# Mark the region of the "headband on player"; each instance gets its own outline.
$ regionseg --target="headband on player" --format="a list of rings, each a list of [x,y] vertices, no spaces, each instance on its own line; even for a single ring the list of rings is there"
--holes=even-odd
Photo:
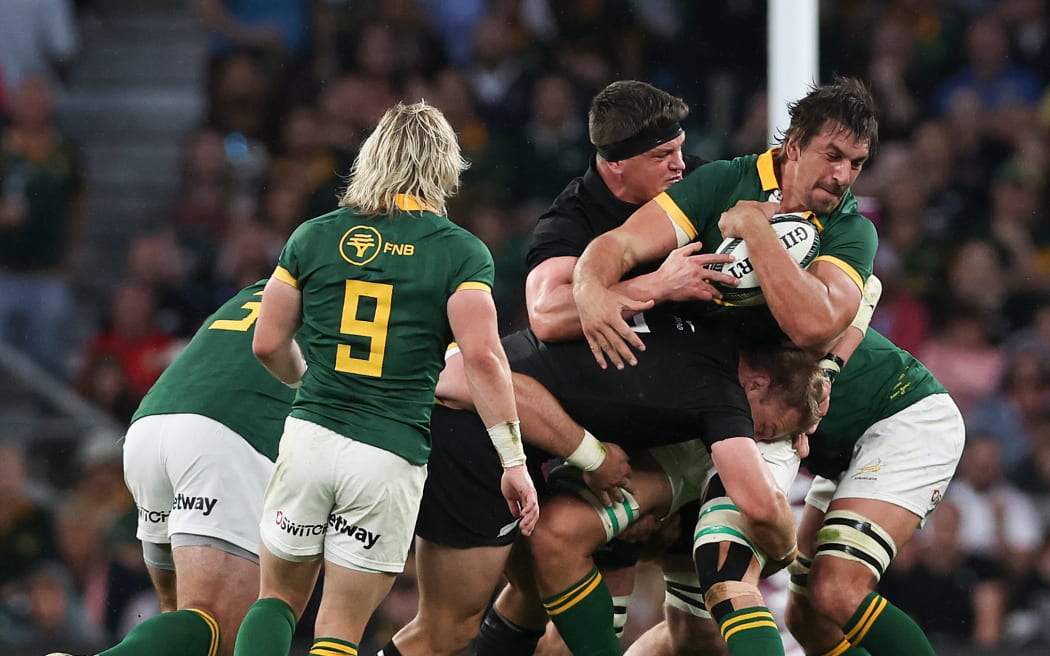
[[[609,162],[616,162],[633,157],[674,139],[683,133],[683,129],[678,122],[661,122],[644,130],[629,138],[610,144],[596,146],[598,154],[605,160]]]

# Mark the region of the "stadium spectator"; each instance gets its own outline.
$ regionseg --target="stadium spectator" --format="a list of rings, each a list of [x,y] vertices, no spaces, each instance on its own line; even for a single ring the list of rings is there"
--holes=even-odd
[[[952,485],[947,497],[959,507],[965,509],[960,525],[959,543],[970,557],[980,560],[1000,578],[1008,582],[1029,570],[1042,538],[1043,528],[1034,504],[1005,477],[999,447],[987,434],[970,434],[959,472],[959,478]]]
[[[43,77],[29,76],[20,82],[12,99],[11,121],[0,134],[0,340],[23,351],[63,380],[70,374],[71,337],[68,329],[73,309],[72,286],[80,253],[79,236],[83,215],[84,192],[83,171],[77,148],[63,133],[56,121],[52,87]]]
[[[1009,42],[1001,22],[991,14],[978,18],[967,25],[966,36],[967,65],[944,81],[935,92],[935,112],[945,115],[958,92],[971,91],[977,94],[980,110],[989,119],[993,118],[995,113],[1014,106],[1033,108],[1038,101],[1041,85],[1036,77],[1029,71],[1011,62],[1009,55]]]
[[[562,180],[569,179],[577,172],[584,169],[593,149],[588,140],[577,91],[569,79],[559,73],[547,73],[536,80],[528,122],[514,139],[512,149],[514,162],[512,196],[534,204],[546,204],[562,190]],[[504,159],[512,159],[504,154]]]
[[[1030,497],[1037,510],[1043,527],[1050,529],[1050,399],[1044,386],[1044,402],[1040,414],[1031,421],[1029,429],[1030,448],[1026,458],[1009,472],[1009,479],[1020,490]]]
[[[493,132],[501,134],[512,134],[523,128],[527,120],[531,97],[533,92],[534,74],[521,52],[521,44],[516,44],[508,33],[508,26],[493,16],[485,16],[476,22],[471,33],[472,55],[471,64],[465,68],[466,77],[476,101],[478,113]]]
[[[195,17],[212,35],[210,54],[213,62],[236,50],[254,51],[270,61],[278,70],[296,63],[308,50],[311,19],[309,0],[281,0],[274,2],[259,2],[252,0],[194,0],[192,10]]]
[[[0,496],[4,501],[0,506],[0,601],[7,602],[11,592],[10,585],[36,565],[57,558],[58,550],[54,529],[54,519],[50,510],[30,495],[26,458],[22,449],[12,443],[0,443]]]
[[[1033,350],[1004,351],[1004,368],[1001,382],[992,393],[982,395],[977,399],[967,422],[968,429],[974,432],[986,434],[998,443],[1003,466],[1008,473],[1025,463],[1032,464],[1034,441],[1033,429],[1050,407],[1050,361],[1044,360]]]
[[[157,326],[155,291],[144,283],[136,280],[125,280],[113,291],[109,309],[107,325],[90,337],[85,346],[81,357],[83,364],[77,378],[83,386],[83,376],[95,359],[102,357],[114,357],[119,361],[136,399],[140,399],[157,379],[169,363],[171,358],[170,347],[174,345],[175,337]]]
[[[104,632],[87,614],[82,604],[82,597],[74,586],[69,572],[60,562],[48,561],[35,566],[26,572],[21,587],[21,607],[10,614],[11,624],[0,629],[0,645],[9,648],[33,649],[40,650],[46,649],[57,640],[85,652],[97,650],[104,642]]]

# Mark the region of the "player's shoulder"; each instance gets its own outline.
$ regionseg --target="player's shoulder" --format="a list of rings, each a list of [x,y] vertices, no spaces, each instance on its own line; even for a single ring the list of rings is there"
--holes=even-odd
[[[474,255],[480,255],[491,258],[490,252],[482,239],[468,229],[443,216],[428,217],[432,222],[433,231],[424,238],[424,242],[439,242],[443,250],[449,253],[456,253]]]

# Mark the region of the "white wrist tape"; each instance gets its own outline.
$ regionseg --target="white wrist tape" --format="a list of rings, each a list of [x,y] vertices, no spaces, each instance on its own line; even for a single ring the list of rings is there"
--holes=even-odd
[[[520,424],[519,420],[514,420],[495,425],[487,429],[490,438],[499,456],[502,466],[506,468],[524,464],[526,460],[523,447],[520,430]]]
[[[600,467],[606,456],[606,451],[604,445],[592,434],[585,429],[582,441],[572,454],[565,459],[567,463],[576,467],[584,471],[592,471]]]
[[[866,282],[863,291],[863,296],[856,315],[850,326],[857,328],[863,334],[865,334],[871,320],[876,307],[881,297],[882,289],[881,281],[875,275],[871,275]]]

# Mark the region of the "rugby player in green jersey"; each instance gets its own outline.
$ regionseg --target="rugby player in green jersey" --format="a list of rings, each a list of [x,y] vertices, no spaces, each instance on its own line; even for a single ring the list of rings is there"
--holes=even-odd
[[[147,393],[133,417],[124,442],[124,473],[138,511],[137,537],[142,543],[145,563],[159,598],[162,613],[138,625],[117,645],[101,653],[107,656],[129,656],[143,654],[209,656],[232,653],[234,636],[249,606],[257,598],[259,581],[258,523],[264,491],[276,458],[280,435],[295,392],[275,379],[253,356],[251,346],[265,279],[243,289],[206,319],[193,338]]]
[[[446,345],[454,339],[459,344],[476,406],[504,466],[501,489],[524,534],[530,533],[538,517],[537,493],[525,468],[509,366],[499,338],[492,292],[493,259],[482,241],[445,217],[446,199],[456,191],[465,164],[452,127],[436,108],[418,102],[389,109],[361,147],[338,210],[305,222],[291,234],[265,291],[252,347],[257,357],[278,379],[298,388],[283,434],[276,465],[265,495],[260,525],[261,582],[259,600],[250,608],[238,634],[235,655],[286,656],[297,623],[312,592],[324,558],[325,578],[311,655],[354,656],[368,620],[404,566],[411,545],[430,445],[429,422],[437,377],[443,365]],[[303,349],[293,339],[298,330]]]
[[[876,243],[875,229],[858,211],[850,189],[876,143],[877,129],[867,90],[857,81],[839,78],[834,84],[816,88],[790,108],[791,123],[780,146],[764,154],[707,165],[638,211],[622,227],[593,241],[576,267],[574,291],[586,337],[601,366],[607,357],[618,367],[637,361],[631,349],[645,347],[620,317],[624,307],[643,309],[650,303],[618,294],[608,288],[628,269],[641,262],[664,256],[672,249],[695,238],[717,245],[722,235],[745,239],[769,308],[764,317],[774,319],[777,328],[796,345],[813,348],[828,345],[840,338],[859,311],[863,284],[870,274]],[[891,457],[900,464],[916,454],[899,457],[897,450],[922,449],[912,435],[931,425],[948,437],[928,455],[940,465],[912,482],[898,483],[878,474],[866,497],[851,497],[855,490],[831,492],[819,488],[811,498],[818,508],[835,494],[826,523],[812,546],[822,555],[810,585],[811,617],[819,614],[831,619],[808,635],[795,626],[808,650],[826,639],[836,655],[860,644],[872,654],[933,653],[927,638],[908,616],[871,591],[899,544],[908,539],[928,510],[889,486],[931,486],[930,495],[948,482],[958,458],[953,442],[961,440],[955,405],[947,395],[930,395],[931,416],[895,426]],[[779,246],[767,221],[774,212],[807,212],[822,234],[820,256],[804,271]],[[704,544],[698,541],[695,556],[703,588],[722,580],[726,562],[700,553]],[[874,381],[879,368],[893,363],[894,354],[874,352],[850,373]],[[721,617],[717,604],[708,604],[723,630],[742,609]],[[757,319],[742,313],[741,328],[752,329]],[[870,390],[861,390],[853,403],[870,403]],[[830,411],[833,417],[854,409],[836,410],[833,398]],[[707,568],[710,580],[705,582],[702,561],[715,563]],[[876,454],[874,467],[889,459]],[[724,307],[717,311],[748,312]],[[862,353],[873,347],[865,340]]]

